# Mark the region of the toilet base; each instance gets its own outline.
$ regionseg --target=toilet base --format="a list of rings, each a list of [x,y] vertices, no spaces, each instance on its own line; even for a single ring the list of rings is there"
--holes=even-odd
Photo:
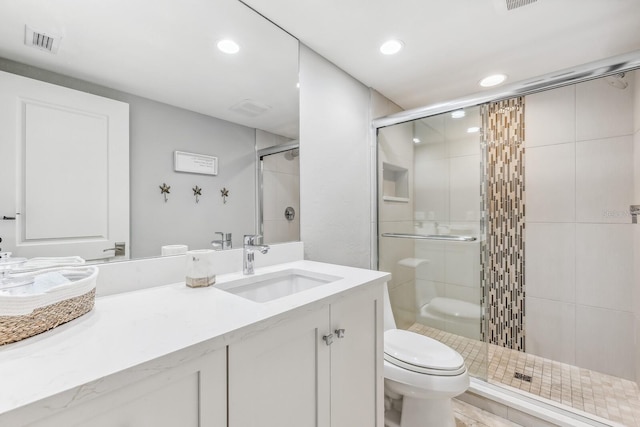
[[[404,396],[403,399],[400,427],[455,427],[455,422],[452,405],[451,398],[439,399],[418,399],[408,396]]]

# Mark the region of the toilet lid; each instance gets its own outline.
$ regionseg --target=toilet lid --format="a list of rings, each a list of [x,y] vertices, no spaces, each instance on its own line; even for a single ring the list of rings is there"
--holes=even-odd
[[[398,366],[417,372],[435,375],[456,375],[465,371],[464,359],[458,352],[436,340],[410,331],[394,329],[384,332],[384,344],[385,360]]]

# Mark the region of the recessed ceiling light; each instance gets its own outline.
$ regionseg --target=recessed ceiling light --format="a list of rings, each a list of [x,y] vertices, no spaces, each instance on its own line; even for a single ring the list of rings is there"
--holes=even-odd
[[[466,114],[464,110],[456,110],[451,113],[451,117],[455,119],[461,118],[465,117]]]
[[[413,141],[415,144],[419,144],[421,142],[420,138],[416,138],[418,137],[414,138],[413,137]]]
[[[380,46],[380,52],[386,55],[392,55],[397,53],[404,47],[404,43],[400,40],[388,40]]]
[[[496,75],[491,75],[481,80],[479,83],[482,87],[490,87],[498,85],[502,83],[506,80],[507,76],[503,74],[494,74]]]
[[[233,40],[227,39],[222,39],[224,40],[220,40],[217,44],[218,49],[223,52],[229,54],[233,54],[237,53],[240,49],[239,45],[235,42]]]
[[[474,133],[479,132],[480,128],[478,127],[470,127],[467,129],[467,133]]]

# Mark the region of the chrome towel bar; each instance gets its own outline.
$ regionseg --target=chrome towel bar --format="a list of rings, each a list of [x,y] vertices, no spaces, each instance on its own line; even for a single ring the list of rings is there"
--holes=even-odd
[[[381,236],[384,237],[401,238],[414,239],[435,240],[458,241],[476,241],[478,238],[470,236],[446,235],[425,235],[417,234],[395,233],[382,233]]]

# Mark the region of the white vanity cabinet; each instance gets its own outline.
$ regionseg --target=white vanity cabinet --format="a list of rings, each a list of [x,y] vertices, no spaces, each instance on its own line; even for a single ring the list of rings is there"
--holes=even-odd
[[[185,427],[227,427],[226,388],[226,352],[224,348],[210,354],[169,369],[110,392],[81,404],[74,405],[73,400],[86,398],[99,393],[100,384],[88,385],[74,396],[69,407],[33,423],[24,424],[18,421],[15,425],[25,425],[36,427]],[[50,401],[52,406],[59,404],[54,397]]]
[[[331,427],[383,426],[383,287],[380,285],[371,287],[361,292],[345,298],[331,306],[331,330],[334,335],[334,341],[331,347]],[[343,338],[337,338],[336,330],[344,329]]]
[[[228,359],[229,385],[229,427],[316,427],[382,426],[381,408],[382,402],[382,285],[373,285],[340,295],[335,301],[309,311],[298,310],[278,323],[238,342],[229,345]]]
[[[264,274],[263,282],[273,273],[296,271],[335,277],[334,281],[263,303],[257,303],[216,287],[190,289],[179,283],[98,298],[93,313],[33,339],[0,348],[0,427],[383,427],[383,284],[390,276],[386,273],[301,260],[265,268],[255,275]],[[240,273],[231,273],[219,282],[245,279]]]

